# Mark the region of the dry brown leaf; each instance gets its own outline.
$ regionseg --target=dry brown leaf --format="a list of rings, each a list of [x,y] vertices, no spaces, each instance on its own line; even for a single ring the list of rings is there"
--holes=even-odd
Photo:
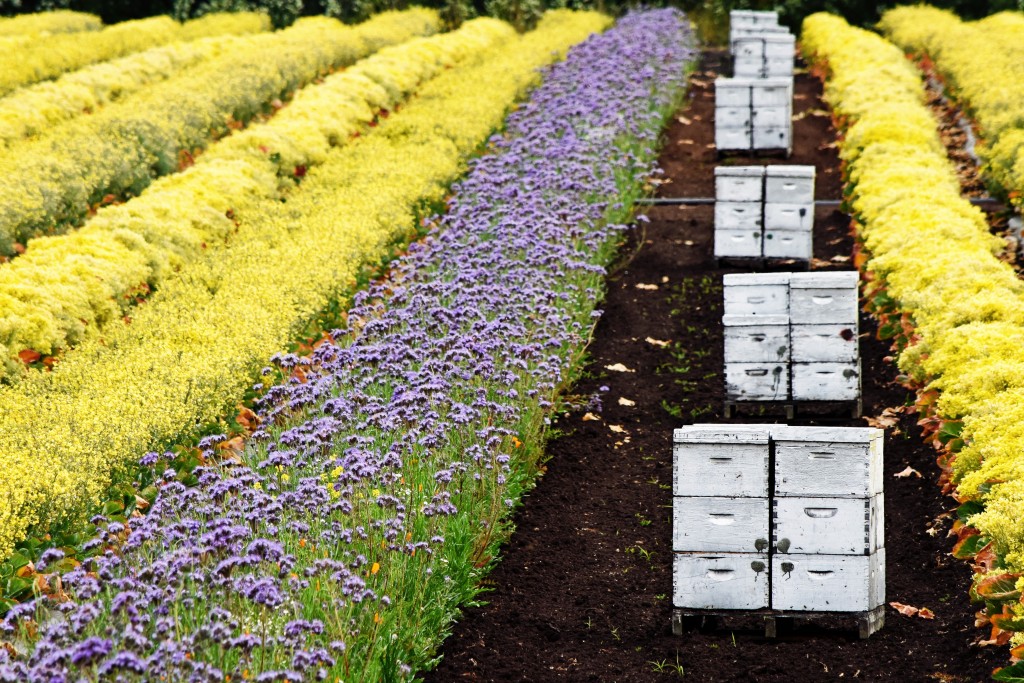
[[[695,141],[691,139],[682,139],[678,141],[677,140],[677,144],[684,145],[690,145],[695,144]]]
[[[645,340],[648,343],[655,346],[663,348],[669,346],[671,342],[662,340],[655,339],[651,337],[646,337]]]
[[[604,366],[606,370],[617,372],[635,372],[635,370],[629,368],[621,363],[617,363],[613,364]]]
[[[618,398],[618,404],[622,406],[631,407],[635,406],[636,402],[632,400],[622,397]]]
[[[916,615],[920,610],[915,607],[893,601],[888,604],[895,609],[901,614],[908,617]]]
[[[583,415],[582,420],[585,421],[600,421],[602,418],[590,412],[588,412]]]
[[[618,425],[608,424],[609,430],[615,433],[628,433],[622,426]]]
[[[690,119],[684,116],[681,115],[677,117],[677,121],[682,124],[684,125],[688,125],[692,122],[691,121]]]
[[[901,405],[897,407],[888,407],[883,410],[882,414],[877,417],[864,416],[864,418],[870,427],[885,429],[893,427],[899,424],[900,416],[904,409]]]
[[[928,608],[924,607],[919,610],[917,616],[924,619],[932,620],[935,618],[935,614]]]
[[[920,479],[922,476],[920,472],[908,465],[905,469],[893,475],[898,478],[907,478],[911,476],[915,476]]]
[[[705,145],[707,149],[715,149],[716,147],[717,146],[713,143],[710,143]]]
[[[638,289],[647,291],[651,291],[658,290],[659,286],[656,284],[638,283],[634,286]]]
[[[831,261],[839,263],[844,263],[850,261],[851,257],[848,255],[843,255],[839,254],[832,257]]]

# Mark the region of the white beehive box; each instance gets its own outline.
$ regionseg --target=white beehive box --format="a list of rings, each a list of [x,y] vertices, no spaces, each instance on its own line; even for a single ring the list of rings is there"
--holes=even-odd
[[[762,363],[749,363],[735,362],[725,364],[726,397],[731,400],[744,401],[783,401],[789,398],[788,362]]]
[[[715,201],[715,229],[735,230],[736,229],[762,231],[762,204],[758,201],[745,202]]]
[[[844,323],[853,324],[858,320],[858,273],[854,271],[830,271],[826,272],[793,273],[790,279],[790,311],[791,319],[794,323],[807,324]]]
[[[754,10],[737,10],[730,10],[730,27],[737,27],[778,26],[778,13],[774,11]]]
[[[716,125],[715,134],[715,145],[718,150],[748,150],[752,148],[753,140],[752,130],[749,126],[741,128],[727,128]]]
[[[870,555],[776,555],[772,560],[771,597],[773,609],[788,611],[817,611],[862,612],[872,610],[885,602],[885,550],[881,549]]]
[[[781,149],[790,150],[792,146],[792,131],[791,126],[763,127],[764,128],[755,126],[752,131],[752,141],[753,149]]]
[[[794,259],[808,261],[812,258],[813,244],[811,231],[803,231],[779,230],[769,231],[765,230],[763,240],[763,256],[767,258]]]
[[[764,59],[774,57],[793,57],[795,52],[795,36],[790,33],[777,32],[773,30],[758,35],[746,36],[737,36],[734,45],[734,57],[738,60],[744,58]]]
[[[810,325],[792,324],[790,333],[791,341],[791,360],[795,363],[811,363],[820,362],[853,364],[858,358],[858,324],[854,323],[835,323]]]
[[[738,107],[752,107],[752,89],[757,79],[739,79],[723,77],[718,77],[715,81],[715,108]]]
[[[884,547],[884,494],[879,494],[866,498],[812,497],[777,497],[772,500],[772,546],[777,554],[812,554],[868,555]]]
[[[768,527],[770,513],[768,497],[689,497],[679,496],[674,498],[673,513],[673,550],[677,552],[691,552],[738,553],[767,552],[769,540]]]
[[[785,315],[724,315],[723,319],[724,333],[724,358],[727,365],[737,362],[752,363],[787,363],[790,356],[790,335],[789,318]]]
[[[716,194],[716,202],[740,202],[761,204],[764,193],[765,166],[717,166],[714,170]]]
[[[724,315],[789,315],[789,284],[792,273],[738,273],[723,275]]]
[[[813,224],[813,203],[803,204],[778,203],[766,202],[764,206],[764,229],[769,230],[801,231],[811,232]]]
[[[767,607],[769,599],[768,558],[755,553],[743,554],[708,554],[695,555],[679,554],[674,555],[673,579],[674,589],[673,602],[675,607],[694,609],[759,609]]]
[[[815,166],[806,165],[785,165],[777,164],[766,167],[765,176],[765,201],[769,203],[808,205],[813,205],[814,196]]]
[[[754,79],[732,79],[747,82],[752,91],[751,98],[753,107],[757,109],[768,107],[783,107],[792,108],[793,94],[793,78],[778,77],[776,78]]]
[[[792,112],[790,108],[785,106],[765,106],[753,108],[751,117],[753,129],[790,129]]]
[[[809,495],[835,497],[870,497],[883,492],[882,460],[884,431],[874,428],[855,428],[779,426],[772,429],[775,462],[774,495],[782,497],[805,497]]]
[[[861,394],[860,369],[859,360],[852,363],[792,363],[792,398],[796,401],[856,401]]]
[[[763,236],[760,229],[716,229],[714,235],[714,254],[716,258],[759,258],[762,254],[762,242]]]
[[[716,131],[719,130],[742,131],[746,132],[750,130],[752,126],[753,111],[749,105],[729,107],[716,107],[714,111]]]
[[[789,29],[785,26],[771,25],[762,25],[758,26],[734,26],[730,28],[730,53],[735,54],[737,41],[750,37],[758,37],[770,35],[786,35],[790,33]]]
[[[718,426],[689,426],[674,431],[673,463],[673,494],[679,496],[764,497],[768,494],[769,439],[767,430],[730,430],[728,425]]]

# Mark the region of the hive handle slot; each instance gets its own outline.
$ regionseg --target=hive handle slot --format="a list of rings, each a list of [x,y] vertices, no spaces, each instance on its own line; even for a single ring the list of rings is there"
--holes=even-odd
[[[706,575],[710,578],[717,581],[722,581],[729,580],[734,572],[732,569],[709,569]]]
[[[749,369],[744,372],[749,376],[766,376],[768,371],[762,368],[756,369]]]
[[[834,517],[838,512],[837,508],[817,508],[809,507],[804,509],[805,514],[809,517],[814,518],[821,519]]]
[[[709,516],[711,519],[712,524],[719,525],[730,525],[735,523],[735,515],[730,513],[710,513]]]

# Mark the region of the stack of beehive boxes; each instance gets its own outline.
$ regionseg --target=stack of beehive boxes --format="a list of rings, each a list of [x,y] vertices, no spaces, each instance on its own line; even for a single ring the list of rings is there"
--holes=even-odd
[[[876,612],[860,626],[863,637],[880,627],[885,593],[884,508],[882,473],[882,430],[866,428],[791,427],[776,425],[694,425],[675,430],[673,460],[674,483],[673,528],[674,572],[674,606],[679,612],[770,609],[774,612]]]
[[[858,274],[854,271],[828,272],[793,273],[728,274],[724,276],[724,351],[727,400],[748,402],[811,401],[847,402],[860,400],[860,363],[858,347]]]
[[[787,28],[778,25],[776,12],[733,11],[730,15],[730,49],[734,58],[734,79],[716,78],[716,145],[719,151],[784,149],[788,156],[792,146],[792,99],[794,38]]]
[[[715,169],[716,196],[714,253],[716,258],[769,258],[811,260],[813,242],[814,188],[815,170],[813,166],[774,165],[770,166],[720,166]]]

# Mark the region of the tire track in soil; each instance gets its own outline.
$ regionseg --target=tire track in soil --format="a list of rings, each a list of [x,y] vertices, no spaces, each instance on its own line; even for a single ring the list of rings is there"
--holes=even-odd
[[[424,678],[430,683],[462,681],[631,681],[669,680],[743,682],[866,680],[980,682],[1006,660],[1005,649],[975,645],[987,634],[973,627],[973,609],[967,600],[970,566],[949,557],[948,519],[934,521],[956,504],[939,493],[934,451],[922,443],[912,415],[887,431],[885,448],[887,599],[934,610],[935,620],[902,617],[887,607],[887,626],[867,640],[858,640],[855,627],[843,621],[796,624],[775,640],[766,640],[757,620],[732,617],[716,630],[691,631],[680,637],[671,634],[671,429],[692,421],[722,422],[721,275],[728,270],[714,269],[712,206],[650,208],[650,224],[631,236],[621,253],[633,257],[612,272],[586,375],[574,389],[580,395],[598,394],[604,403],[600,421],[583,421],[584,407],[562,416],[556,427],[564,434],[548,444],[548,470],[515,516],[516,528],[488,582],[494,589],[482,596],[489,604],[468,609],[443,647],[441,664]],[[661,164],[671,182],[660,187],[661,196],[713,196],[713,77],[724,72],[722,53],[709,52],[692,78],[691,95],[667,130]],[[818,199],[840,198],[841,179],[832,125],[816,78],[798,73],[795,85],[794,154],[788,159],[732,158],[725,163],[780,163],[816,165]],[[905,404],[911,394],[892,382],[897,374],[870,318],[861,315],[865,415],[879,415],[885,407]],[[853,243],[846,214],[819,207],[815,227],[815,268],[849,269]],[[908,465],[923,473],[923,478],[893,478]],[[622,362],[635,373],[609,372],[604,366]],[[646,338],[675,342],[667,348],[648,342]],[[863,427],[864,420],[847,420],[838,424]],[[618,404],[620,396],[635,402],[633,407]],[[608,425],[620,425],[628,434],[612,432]],[[679,407],[674,418],[662,404]],[[747,417],[736,422],[777,421]]]

